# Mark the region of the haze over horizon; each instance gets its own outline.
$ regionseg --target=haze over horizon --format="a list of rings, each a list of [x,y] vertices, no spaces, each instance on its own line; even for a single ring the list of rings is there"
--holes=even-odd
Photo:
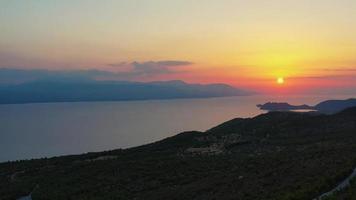
[[[298,93],[310,93],[314,91],[350,93],[356,93],[353,89],[356,85],[356,28],[354,21],[356,17],[356,2],[352,0],[334,1],[330,0],[300,1],[281,0],[263,1],[254,0],[250,1],[207,1],[198,0],[166,1],[162,0],[144,1],[122,1],[106,0],[98,2],[81,0],[73,1],[5,1],[1,2],[0,24],[2,35],[0,39],[0,68],[33,70],[38,69],[78,72],[96,72],[100,74],[97,78],[107,80],[152,81],[163,80],[181,80],[191,83],[226,83],[236,87],[274,94],[283,93],[293,94]]]

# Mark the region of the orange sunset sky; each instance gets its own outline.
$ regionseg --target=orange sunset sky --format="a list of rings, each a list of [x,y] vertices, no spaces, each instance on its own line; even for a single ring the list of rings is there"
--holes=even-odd
[[[167,80],[178,79],[195,83],[211,83],[219,82],[264,92],[282,92],[291,93],[312,91],[318,89],[340,90],[354,88],[356,84],[356,0],[350,0],[218,0],[181,0],[177,1],[159,0],[88,0],[36,1],[2,0],[0,8],[0,68],[42,69],[55,70],[81,70],[94,69],[115,72],[119,76],[110,78],[137,81]],[[277,78],[283,78],[284,84],[277,84]]]

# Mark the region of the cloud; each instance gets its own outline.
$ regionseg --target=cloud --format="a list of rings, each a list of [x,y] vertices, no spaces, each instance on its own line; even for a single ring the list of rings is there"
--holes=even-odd
[[[145,66],[146,64],[153,65],[151,64],[158,66],[167,66],[165,67],[174,66],[181,66],[194,64],[192,62],[184,61],[168,60],[165,61],[160,61],[154,62],[152,61],[143,63]]]
[[[356,67],[343,68],[341,67],[339,68],[328,68],[324,69],[324,71],[339,72],[356,72]]]
[[[128,70],[124,72],[119,72],[118,75],[122,77],[125,76],[128,78],[143,76],[148,76],[164,74],[176,73],[176,70],[178,67],[192,65],[193,63],[188,61],[168,60],[165,60],[161,61],[155,61],[139,62],[135,61],[130,63],[124,62],[109,64],[108,65],[112,67],[115,67],[128,68]]]
[[[125,68],[125,71],[120,70],[115,72],[111,71],[107,71],[94,69],[90,70],[57,70],[35,69],[4,68],[0,68],[0,84],[13,84],[26,82],[30,81],[41,80],[63,80],[67,81],[100,80],[136,80],[144,77],[149,78],[154,77],[158,75],[162,75],[174,73],[178,73],[176,70],[177,67],[189,65],[194,64],[187,61],[176,61],[166,60],[164,61],[133,62],[130,63],[122,62],[114,64],[109,64],[108,66]]]
[[[128,65],[128,63],[126,62],[118,62],[120,63],[115,63],[107,64],[108,66],[113,67],[123,67]]]
[[[135,69],[150,68],[164,68],[166,69],[171,67],[184,66],[191,65],[194,63],[187,61],[169,60],[165,60],[161,61],[155,61],[139,62],[135,61],[130,63],[126,62],[113,63],[109,64],[108,65],[108,66],[117,67],[124,67],[131,66],[135,68]]]
[[[135,62],[131,63],[133,67],[133,72],[145,74],[157,74],[168,73],[172,72],[174,68],[181,66],[191,65],[192,64],[191,62],[183,61],[158,61],[156,62],[154,61],[151,61],[147,62],[139,63],[141,62]]]
[[[155,61],[139,62],[135,61],[130,63],[126,62],[112,63],[107,65],[111,66],[118,67],[130,65],[134,65],[151,66],[160,66],[164,67],[177,66],[190,65],[194,63],[187,61],[169,60],[165,60],[161,61]]]
[[[316,76],[297,76],[287,78],[289,79],[309,79],[326,80],[334,80],[339,79],[343,80],[350,79],[356,79],[356,75],[349,74],[351,75],[332,75]]]

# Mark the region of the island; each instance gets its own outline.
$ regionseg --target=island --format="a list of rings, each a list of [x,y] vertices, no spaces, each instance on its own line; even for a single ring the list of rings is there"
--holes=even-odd
[[[281,111],[298,110],[312,110],[315,108],[313,107],[305,104],[303,105],[292,105],[288,103],[269,102],[264,104],[259,104],[256,106],[262,110],[275,111]]]

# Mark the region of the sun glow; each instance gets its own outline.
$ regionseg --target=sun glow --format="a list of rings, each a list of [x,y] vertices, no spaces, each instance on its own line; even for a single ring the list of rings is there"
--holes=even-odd
[[[277,83],[280,84],[284,84],[284,82],[285,82],[283,77],[278,77],[277,79]]]

